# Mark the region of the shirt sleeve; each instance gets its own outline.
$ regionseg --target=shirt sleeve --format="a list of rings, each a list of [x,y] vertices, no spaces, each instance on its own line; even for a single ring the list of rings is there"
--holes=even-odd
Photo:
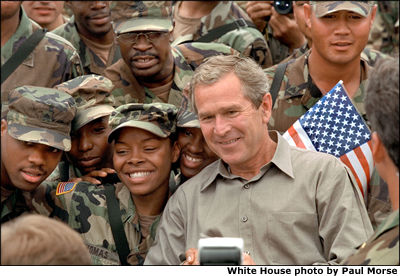
[[[185,260],[185,253],[186,235],[185,230],[187,208],[185,194],[182,189],[178,189],[168,201],[162,215],[160,223],[155,236],[155,241],[149,250],[145,260],[144,265],[178,265]]]
[[[332,164],[325,170],[317,187],[316,196],[319,224],[319,234],[324,250],[325,258],[328,264],[338,264],[348,256],[353,253],[354,249],[371,236],[373,232],[361,193],[350,170],[337,160],[333,160]]]

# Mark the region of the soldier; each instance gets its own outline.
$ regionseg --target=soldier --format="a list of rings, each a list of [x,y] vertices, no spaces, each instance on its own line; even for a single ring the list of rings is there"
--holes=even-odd
[[[77,111],[74,120],[72,121],[71,138],[71,150],[65,154],[66,158],[62,161],[46,182],[52,182],[56,185],[59,181],[78,181],[83,180],[99,184],[101,182],[94,177],[106,177],[108,173],[114,173],[112,162],[112,148],[107,139],[108,135],[111,130],[108,124],[109,116],[114,109],[113,107],[114,101],[111,92],[113,88],[112,82],[103,76],[95,75],[84,75],[58,85],[54,88],[68,93],[73,96],[77,105]]]
[[[362,244],[357,253],[347,259],[343,265],[399,265],[399,159],[399,62],[397,58],[396,60],[384,60],[377,64],[371,73],[370,81],[366,90],[366,98],[365,102],[367,115],[369,116],[373,132],[372,137],[372,152],[378,170],[383,179],[388,183],[389,193],[394,212],[388,216],[366,243]]]
[[[110,79],[116,87],[113,92],[116,107],[122,104],[137,102],[142,103],[163,102],[172,104],[179,108],[182,100],[182,92],[192,76],[194,68],[203,61],[206,57],[219,54],[238,54],[235,50],[225,45],[218,43],[187,43],[171,48],[170,44],[171,32],[173,28],[169,7],[164,1],[124,1],[119,3],[112,11],[114,22],[114,28],[121,51],[122,59],[105,70],[103,75]]]
[[[88,250],[79,234],[64,223],[36,214],[26,214],[1,225],[1,265],[83,265],[91,265],[90,255]]]
[[[64,1],[23,1],[22,5],[28,17],[37,23],[43,28],[45,28],[50,31],[51,31],[63,24],[68,20],[63,16],[62,12],[64,8]]]
[[[192,106],[199,119],[201,130],[208,145],[221,159],[208,166],[177,189],[166,205],[155,240],[144,263],[153,265],[168,264],[176,265],[184,261],[185,251],[196,246],[200,237],[239,237],[244,239],[244,247],[256,264],[271,265],[287,265],[336,264],[352,253],[353,247],[362,242],[361,237],[372,235],[372,229],[356,182],[347,167],[332,155],[291,147],[278,132],[269,132],[267,124],[271,114],[271,98],[266,77],[261,67],[251,59],[232,55],[211,57],[197,68],[190,84],[190,98]]]
[[[53,32],[71,42],[79,52],[85,74],[96,74],[101,75],[107,66],[113,64],[121,58],[121,54],[118,45],[114,43],[115,37],[111,22],[110,1],[67,1],[66,6],[72,10],[73,14],[69,22],[57,28]]]
[[[216,42],[225,44],[233,48],[245,56],[249,56],[264,68],[272,66],[272,59],[270,51],[262,34],[252,22],[248,15],[234,2],[230,1],[177,1],[173,7],[173,16],[174,24],[173,37],[174,41],[171,45],[177,45],[186,42],[198,41],[199,42]],[[228,28],[229,24],[233,27]]]
[[[308,41],[304,45],[299,48],[293,50],[293,52],[286,58],[282,61],[280,63],[288,62],[289,60],[297,58],[304,54],[311,48],[312,42],[311,32],[309,27],[307,26],[305,18],[303,4],[309,4],[310,1],[293,1],[293,11],[294,17],[298,26],[300,30],[304,35]],[[361,54],[361,58],[366,60],[370,66],[374,66],[375,62],[381,58],[387,58],[388,56],[376,50],[365,47]]]
[[[2,110],[2,118],[4,118],[8,109],[8,94],[15,88],[24,85],[30,85],[44,87],[51,87],[82,74],[82,68],[78,54],[73,46],[66,40],[56,35],[47,32],[27,58],[18,63],[15,59],[13,64],[5,63],[12,58],[18,58],[22,51],[28,47],[25,42],[40,26],[29,19],[24,11],[21,7],[21,2],[7,1],[1,1],[1,54],[2,76],[1,92]],[[9,70],[9,77],[3,80],[6,70]],[[13,65],[17,66],[12,72],[10,69]]]
[[[129,104],[121,106],[112,113],[109,120],[109,124],[112,129],[107,140],[114,145],[113,158],[113,164],[120,180],[115,183],[105,183],[98,185],[87,182],[60,182],[56,189],[41,186],[40,192],[35,192],[32,203],[33,207],[39,212],[46,215],[55,215],[65,221],[74,229],[79,232],[87,245],[91,254],[93,264],[128,264],[135,265],[142,264],[149,248],[153,242],[160,217],[166,203],[170,195],[169,184],[172,163],[178,159],[179,151],[175,137],[177,108],[173,105],[162,103],[150,104]],[[119,227],[123,230],[116,233],[115,227]]]
[[[22,193],[35,190],[54,170],[61,158],[63,151],[69,151],[71,146],[70,133],[71,123],[76,111],[75,101],[66,93],[55,89],[30,86],[23,86],[13,90],[10,94],[10,109],[6,118],[1,120],[1,219],[2,223],[18,216],[27,210],[27,205]]]
[[[219,158],[208,146],[201,131],[199,122],[196,114],[188,110],[178,112],[177,125],[177,129],[178,137],[177,142],[180,149],[179,166],[177,174],[175,178],[176,187],[173,191],[181,184],[197,174],[204,168]]]
[[[367,47],[380,51],[391,56],[398,55],[399,51],[399,31],[398,24],[396,28],[396,23],[399,19],[399,1],[376,1],[378,8],[376,18],[372,27],[369,38]]]
[[[271,52],[273,64],[277,64],[290,55],[295,49],[299,48],[306,43],[306,40],[294,18],[293,12],[288,9],[286,14],[281,14],[276,11],[273,5],[273,1],[247,1],[246,7],[246,11],[262,33],[263,33]],[[298,2],[304,2],[302,1],[291,1],[293,6]],[[290,2],[288,1],[278,1],[281,2]]]
[[[376,6],[364,1],[355,2],[341,1],[310,1],[310,4],[304,4],[304,9],[307,26],[311,30],[312,48],[306,53],[288,63],[281,83],[276,91],[271,91],[273,100],[275,94],[276,98],[269,123],[269,128],[283,133],[340,80],[343,80],[345,86],[353,103],[360,114],[368,123],[364,105],[364,88],[368,82],[368,73],[372,68],[361,53],[365,47],[376,11]],[[379,176],[375,173],[372,178],[366,204],[372,224],[375,228],[391,211],[391,207],[384,183],[379,181]],[[265,70],[270,84],[272,84],[278,66],[274,66]]]

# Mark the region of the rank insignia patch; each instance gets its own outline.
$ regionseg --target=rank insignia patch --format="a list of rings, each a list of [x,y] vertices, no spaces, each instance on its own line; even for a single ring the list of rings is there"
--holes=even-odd
[[[59,195],[64,194],[70,192],[74,190],[76,185],[79,182],[59,182],[57,186],[56,193],[56,195]]]

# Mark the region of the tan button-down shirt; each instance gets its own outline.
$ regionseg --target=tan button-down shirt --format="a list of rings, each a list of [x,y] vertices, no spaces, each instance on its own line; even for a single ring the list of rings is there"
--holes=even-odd
[[[325,263],[336,264],[352,253],[354,248],[367,239],[373,232],[360,192],[349,170],[337,159],[330,155],[292,147],[276,132],[270,132],[271,137],[277,142],[277,148],[272,160],[260,169],[260,173],[248,181],[238,176],[231,174],[228,166],[220,160],[214,162],[188,181],[181,185],[169,200],[163,214],[156,236],[156,240],[146,257],[145,264],[180,264],[185,258],[185,251],[190,248],[196,248],[200,237],[241,237],[244,241],[244,251],[248,251],[256,264],[308,265]]]

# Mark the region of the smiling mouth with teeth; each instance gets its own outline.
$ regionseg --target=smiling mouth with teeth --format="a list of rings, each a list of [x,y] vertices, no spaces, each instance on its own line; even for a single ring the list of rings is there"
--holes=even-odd
[[[132,178],[136,178],[145,177],[151,174],[153,172],[148,171],[145,171],[141,172],[137,172],[129,174],[129,177]]]
[[[184,155],[186,159],[192,162],[197,162],[198,163],[204,161],[202,159],[194,158],[186,154]]]
[[[237,139],[233,139],[225,142],[221,142],[221,144],[226,145],[233,143],[239,140],[239,138],[235,138]]]

